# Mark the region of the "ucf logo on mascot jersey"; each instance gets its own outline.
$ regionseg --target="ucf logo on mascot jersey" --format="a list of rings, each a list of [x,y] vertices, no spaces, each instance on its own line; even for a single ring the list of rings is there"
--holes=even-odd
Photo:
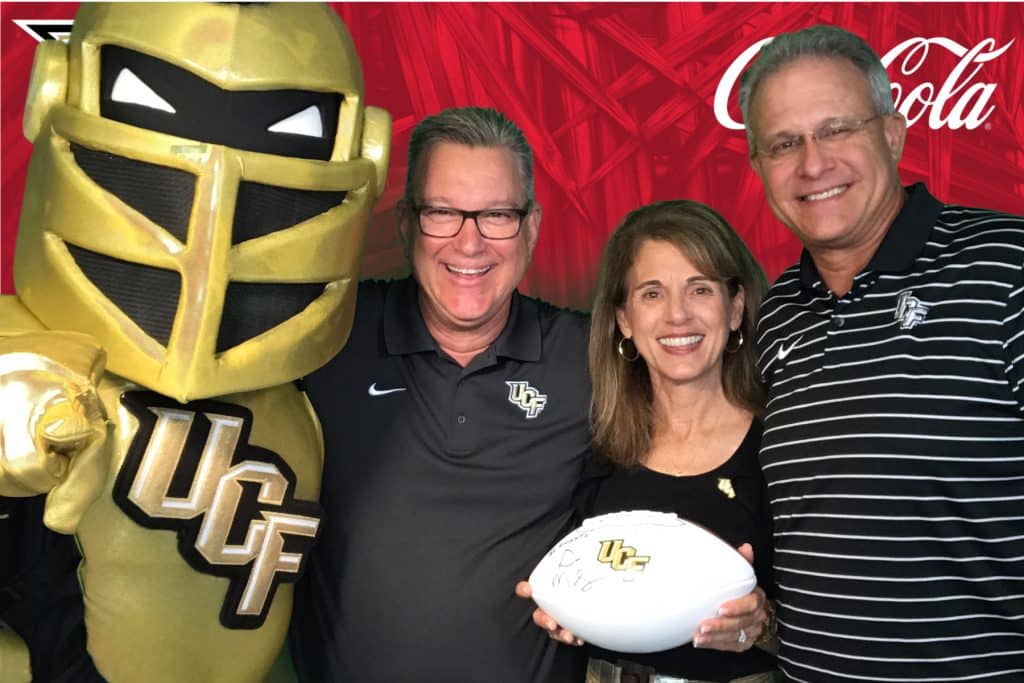
[[[325,5],[291,4],[82,4],[68,45],[49,40],[38,46],[24,119],[25,134],[34,144],[15,255],[16,296],[0,298],[0,496],[46,495],[45,525],[78,537],[89,654],[109,681],[259,681],[266,675],[287,633],[292,591],[320,525],[318,495],[323,453],[319,423],[294,380],[320,366],[341,349],[351,325],[361,247],[373,203],[383,189],[390,144],[390,119],[384,111],[364,105],[361,69],[351,39],[335,13]]]

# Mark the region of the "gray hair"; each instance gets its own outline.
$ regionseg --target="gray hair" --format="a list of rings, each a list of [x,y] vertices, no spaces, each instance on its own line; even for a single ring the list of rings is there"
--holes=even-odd
[[[748,142],[752,153],[754,149],[753,131],[750,123],[749,108],[757,89],[765,78],[787,64],[803,57],[814,57],[846,60],[860,70],[868,80],[875,114],[881,116],[894,113],[895,109],[888,75],[877,53],[860,37],[839,27],[827,25],[816,25],[799,31],[781,34],[762,47],[755,61],[740,77],[739,104],[746,127]]]
[[[413,130],[408,148],[408,164],[404,198],[407,203],[414,203],[413,195],[423,159],[436,144],[445,142],[477,147],[504,147],[513,152],[517,160],[526,201],[531,203],[534,198],[533,152],[521,129],[503,114],[491,108],[465,107],[447,109],[435,115],[423,119]]]

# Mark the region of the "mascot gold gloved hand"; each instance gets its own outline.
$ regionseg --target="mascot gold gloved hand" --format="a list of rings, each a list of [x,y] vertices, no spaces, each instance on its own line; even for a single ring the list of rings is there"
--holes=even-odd
[[[88,336],[77,333],[55,332],[35,332],[0,339],[0,412],[0,496],[29,496],[47,492],[45,524],[61,534],[73,532],[86,508],[99,495],[106,480],[110,458],[107,440],[106,412],[95,390],[103,371],[105,354]]]
[[[17,296],[0,299],[0,381],[4,448],[0,461],[0,493],[5,496],[47,494],[44,518],[50,529],[77,534],[89,656],[108,681],[259,681],[266,675],[286,636],[294,583],[320,528],[319,485],[323,457],[319,422],[295,381],[337,354],[351,326],[361,250],[373,203],[383,189],[391,139],[387,112],[364,105],[361,68],[346,28],[326,4],[81,4],[68,45],[48,40],[38,47],[25,114],[24,133],[34,144],[13,264]]]

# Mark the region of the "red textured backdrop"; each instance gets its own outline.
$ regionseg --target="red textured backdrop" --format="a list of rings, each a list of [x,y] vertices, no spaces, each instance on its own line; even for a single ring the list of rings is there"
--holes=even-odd
[[[699,3],[645,4],[488,4],[334,3],[353,36],[363,62],[369,103],[386,108],[394,117],[394,148],[388,188],[377,207],[364,262],[364,275],[389,276],[405,272],[394,226],[394,207],[405,176],[404,158],[411,128],[420,118],[448,106],[472,104],[497,107],[519,123],[536,149],[538,198],[545,209],[541,237],[523,290],[561,304],[589,307],[598,258],[608,233],[629,209],[655,200],[680,197],[700,199],[718,208],[741,233],[771,278],[796,258],[800,246],[773,218],[747,162],[744,133],[721,125],[713,108],[715,93],[728,67],[753,43],[775,34],[821,22],[840,25],[863,35],[882,56],[906,40],[945,38],[913,53],[904,51],[888,68],[913,122],[901,168],[905,182],[926,180],[933,192],[946,200],[1024,213],[1024,8],[1016,4]],[[0,3],[2,55],[2,223],[0,227],[0,291],[12,293],[11,264],[26,167],[31,148],[21,135],[21,115],[35,41],[14,20],[71,19],[78,3]],[[979,45],[981,58],[959,68],[955,51],[969,51]],[[731,117],[738,120],[734,91],[728,96]],[[975,124],[957,125],[974,111]]]

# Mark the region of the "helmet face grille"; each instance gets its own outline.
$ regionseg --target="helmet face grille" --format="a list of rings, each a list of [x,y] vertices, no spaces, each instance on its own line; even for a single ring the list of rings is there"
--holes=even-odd
[[[77,164],[95,183],[170,233],[182,243],[186,243],[190,215],[193,202],[196,178],[187,172],[90,149],[71,143],[71,149]]]
[[[223,352],[272,328],[299,313],[324,292],[326,283],[304,284],[272,284],[232,282],[228,284],[217,342],[217,353]]]
[[[235,244],[287,228],[319,215],[344,202],[347,193],[343,191],[321,191],[292,189],[244,181],[239,184],[231,240]]]
[[[92,181],[172,234],[182,243],[186,243],[196,178],[189,173],[72,144],[71,148],[76,162]],[[67,244],[79,268],[98,289],[148,335],[165,347],[170,340],[181,290],[181,278],[178,272],[132,263]],[[267,331],[300,312],[323,293],[326,284],[274,284],[231,282],[227,289],[217,341],[217,353],[225,351]],[[344,202],[348,192],[303,190],[242,181],[239,186],[233,225],[233,243],[238,243],[288,228],[319,215]]]
[[[180,275],[176,272],[133,263],[107,256],[72,245],[66,244],[77,265],[91,282],[112,302],[148,335],[165,347],[169,341],[179,300],[181,285]]]
[[[165,347],[169,342],[180,296],[181,280],[176,272],[128,262],[68,244],[66,244],[77,265],[94,286],[148,335]],[[228,285],[217,343],[217,353],[225,351],[267,331],[299,313],[324,292],[326,284],[273,284],[232,282]]]

